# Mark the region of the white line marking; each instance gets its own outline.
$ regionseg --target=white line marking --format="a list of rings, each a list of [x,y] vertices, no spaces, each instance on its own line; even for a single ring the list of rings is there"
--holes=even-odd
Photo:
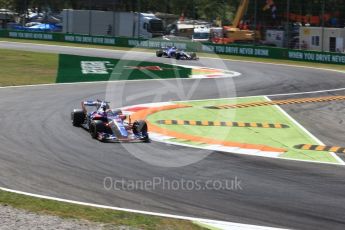
[[[316,163],[320,164],[337,165],[345,165],[345,162],[340,159],[336,154],[330,154],[340,162],[338,163],[317,161],[315,160],[307,160],[287,158],[278,158],[281,153],[277,152],[268,152],[251,149],[244,149],[215,145],[208,145],[206,144],[202,146],[194,145],[186,143],[182,143],[168,140],[173,139],[179,139],[175,137],[166,136],[162,134],[152,133],[151,140],[158,142],[180,146],[192,148],[201,149],[212,151],[218,151],[230,153],[235,154],[245,155],[270,158],[282,160],[286,160],[299,162]],[[323,143],[314,136],[288,114],[278,106],[277,109],[280,111],[305,132],[312,138],[320,144]],[[174,101],[170,102],[162,102],[154,103],[142,104],[126,107],[120,108],[124,111],[129,108],[134,107],[153,107],[158,106],[165,105],[165,103],[173,104]],[[270,99],[264,96],[266,100],[271,101]],[[214,99],[207,99],[211,101]],[[336,157],[333,156],[336,155]],[[184,101],[187,102],[189,101]]]
[[[275,156],[265,155],[258,154],[258,155],[245,154],[241,153],[237,153],[231,152],[233,154],[242,155],[246,155],[251,156],[268,158],[281,160],[299,162],[314,163],[318,164],[335,165],[343,165],[339,163],[326,162],[318,161],[305,160],[286,158],[279,158]],[[192,148],[201,149],[212,151],[217,151],[224,152],[224,151],[219,149],[209,148],[209,146],[201,146],[193,145],[185,143],[182,143],[170,141],[164,141],[164,143],[180,146]],[[159,142],[160,142],[158,138],[156,136],[154,139],[151,140]],[[173,139],[176,137],[173,137],[169,139]],[[263,153],[265,152],[263,151],[262,151]]]
[[[288,96],[301,95],[310,94],[325,93],[330,92],[345,91],[345,87],[343,88],[337,88],[324,90],[310,91],[291,93],[275,94],[263,95],[243,96],[239,97],[221,98],[213,98],[215,99],[210,98],[200,99],[188,100],[172,101],[175,102],[194,102],[208,100],[216,100],[237,99],[261,97],[266,97],[264,96],[271,97]],[[8,86],[4,86],[0,87],[0,89],[15,88],[37,87],[48,86],[60,86],[67,85],[98,84],[111,83],[128,82],[132,82],[153,81],[158,81],[161,79],[151,79],[147,80],[124,80],[104,81],[84,82],[62,83],[54,83],[44,84],[28,85]],[[178,79],[167,79],[163,81],[182,80],[199,80],[201,79],[184,78]]]
[[[35,194],[16,190],[0,187],[0,190],[33,197],[38,198],[68,203],[73,204],[86,206],[105,209],[135,213],[146,215],[156,216],[184,220],[206,223],[209,225],[215,224],[226,227],[220,229],[243,229],[247,230],[254,229],[261,230],[268,229],[266,230],[274,229],[278,230],[280,228],[273,228],[261,226],[251,225],[222,221],[214,220],[199,218],[191,217],[176,215],[144,211],[116,207],[89,203],[76,201],[65,199],[48,196]]]
[[[312,69],[319,70],[336,72],[341,73],[345,73],[345,71],[341,70],[329,69],[327,68],[313,67],[301,65],[285,64],[283,64],[268,62],[250,61],[246,60],[239,60],[223,58],[219,58],[205,57],[207,59],[219,59],[227,61],[236,62],[240,62],[258,64],[262,64],[278,66],[290,67],[299,68]],[[291,61],[293,60],[289,60],[279,59],[277,60],[284,61]],[[331,63],[316,63],[319,64],[326,64],[331,65]],[[304,63],[300,62],[302,64],[306,64],[308,63]],[[336,65],[338,64],[333,64]],[[250,58],[249,56],[248,58]],[[296,62],[298,62],[297,60]]]
[[[291,121],[296,125],[303,131],[308,135],[315,141],[320,145],[325,145],[325,144],[310,132],[303,126],[297,121],[292,117],[284,110],[279,106],[278,105],[274,105],[275,109],[276,108],[282,113]],[[345,165],[345,162],[339,157],[334,153],[330,153],[339,163],[341,165]],[[271,101],[273,101],[270,98],[266,97],[265,98],[266,100]],[[312,160],[311,162],[313,162]]]
[[[225,98],[221,98],[209,99],[211,98],[204,99],[186,100],[176,101],[172,101],[175,102],[195,102],[209,100],[213,100],[215,101],[220,100],[224,100],[243,99],[249,98],[264,97],[270,97],[289,96],[303,95],[312,94],[325,93],[330,92],[345,91],[345,88],[337,88],[333,89],[323,90],[314,91],[310,91],[294,93],[277,94],[265,95],[257,95],[249,96],[235,97]]]
[[[239,225],[232,226],[228,226],[224,224],[210,221],[204,221],[199,223],[204,224],[204,226],[213,227],[212,229],[217,228],[215,229],[226,230],[251,230],[252,228],[249,226],[237,226]],[[278,228],[268,227],[264,227],[256,226],[252,229],[260,230],[275,230]]]
[[[153,141],[160,142],[168,144],[176,145],[186,147],[200,149],[202,149],[210,151],[217,151],[230,153],[235,154],[245,155],[263,157],[273,158],[277,159],[279,155],[283,153],[284,152],[273,152],[263,151],[256,149],[246,149],[238,147],[230,147],[219,145],[209,145],[205,143],[203,146],[200,146],[186,143],[182,143],[171,141],[168,140],[173,139],[179,139],[175,137],[166,138],[154,136],[154,138],[152,138]]]

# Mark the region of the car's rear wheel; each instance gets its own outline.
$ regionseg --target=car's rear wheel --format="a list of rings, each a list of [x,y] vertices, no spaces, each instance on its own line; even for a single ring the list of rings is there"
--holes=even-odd
[[[181,54],[179,53],[177,53],[175,57],[178,61],[179,60],[181,59]]]
[[[71,114],[72,124],[77,127],[81,126],[84,122],[86,117],[84,111],[80,109],[74,109],[72,113]]]
[[[91,122],[89,126],[89,131],[92,137],[92,138],[96,139],[98,134],[99,133],[100,133],[105,131],[105,127],[104,123],[100,120],[95,120],[91,121]]]
[[[190,55],[192,60],[196,60],[197,58],[196,53],[192,52]]]
[[[146,121],[142,120],[138,120],[133,123],[133,132],[135,135],[139,135],[141,134],[143,140],[145,141],[149,141],[148,128]]]

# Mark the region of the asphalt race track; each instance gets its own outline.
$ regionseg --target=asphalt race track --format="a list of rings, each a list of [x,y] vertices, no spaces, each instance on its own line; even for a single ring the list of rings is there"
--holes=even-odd
[[[211,67],[225,66],[229,69],[242,73],[242,76],[232,79],[183,80],[168,80],[168,85],[160,81],[148,81],[78,84],[9,88],[0,88],[0,119],[1,123],[0,138],[0,186],[18,190],[67,199],[141,210],[208,218],[250,224],[300,229],[345,229],[345,167],[343,166],[272,159],[215,152],[199,162],[183,167],[159,167],[148,164],[133,156],[129,151],[138,148],[165,157],[176,157],[182,161],[185,156],[197,154],[199,150],[153,142],[149,144],[137,144],[134,148],[119,144],[105,144],[92,139],[86,131],[72,126],[70,120],[70,111],[79,105],[82,100],[90,98],[106,98],[106,89],[112,86],[119,89],[119,99],[113,107],[158,101],[200,99],[238,96],[265,95],[323,90],[345,87],[345,74],[321,70],[263,64],[228,61],[221,62],[214,60],[201,58],[200,62],[180,62],[184,64],[207,65]],[[344,102],[331,102],[282,106],[288,113],[326,144],[343,146],[345,142],[344,131]],[[151,180],[156,177],[164,178],[168,180],[198,180],[205,184],[206,180],[239,178],[242,190],[207,190],[195,191],[164,189],[161,185],[151,190],[121,191],[104,189],[103,182],[105,177],[129,180]],[[20,49],[120,58],[125,54],[119,51],[106,51],[53,46],[29,45],[0,42],[0,48]],[[130,55],[137,59],[168,62],[168,59],[159,59],[148,53],[137,53]],[[302,96],[345,95],[345,90]],[[187,94],[190,89],[194,90],[192,95]],[[291,98],[283,96],[275,98]]]

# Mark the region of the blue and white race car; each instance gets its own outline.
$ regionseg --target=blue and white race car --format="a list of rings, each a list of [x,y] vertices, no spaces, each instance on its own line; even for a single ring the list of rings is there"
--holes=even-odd
[[[82,127],[88,130],[93,138],[103,141],[128,142],[149,142],[149,138],[147,125],[144,120],[137,120],[132,123],[130,116],[123,115],[121,109],[110,109],[109,102],[97,100],[95,101],[83,101],[81,104],[82,109],[74,109],[71,114],[72,124],[77,127]],[[87,109],[91,107],[94,109],[89,110]]]
[[[173,46],[167,46],[169,47],[162,48],[156,51],[156,55],[157,57],[161,57],[174,58],[178,60],[197,60],[199,59],[196,54],[197,53],[192,52],[188,52],[181,50],[180,50]]]

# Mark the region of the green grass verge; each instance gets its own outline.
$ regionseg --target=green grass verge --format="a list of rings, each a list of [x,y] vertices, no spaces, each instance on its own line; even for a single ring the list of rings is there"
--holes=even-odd
[[[178,219],[165,218],[119,211],[89,207],[81,205],[78,205],[38,198],[8,192],[0,190],[0,204],[10,206],[19,209],[23,209],[34,213],[58,216],[64,218],[88,220],[88,221],[106,224],[110,226],[119,226],[123,225],[143,229],[157,230],[166,229],[175,229],[198,230],[207,229],[197,225],[189,221],[177,220]]]
[[[182,133],[188,134],[221,140],[232,141],[254,144],[261,144],[281,148],[289,150],[280,157],[285,158],[300,160],[318,161],[330,163],[337,163],[337,161],[332,155],[327,152],[300,150],[293,148],[294,145],[301,144],[318,144],[313,139],[274,106],[266,106],[237,109],[219,110],[206,109],[202,106],[232,104],[259,101],[265,101],[265,97],[256,97],[254,98],[231,99],[225,100],[214,100],[190,102],[184,104],[192,105],[194,107],[180,109],[163,111],[152,115],[148,117],[149,121],[153,123],[158,120],[170,119],[189,120],[227,121],[252,122],[259,122],[280,123],[288,125],[291,128],[283,129],[249,128],[231,127],[214,127],[192,126],[170,125],[158,125],[164,128]],[[182,143],[188,143],[182,140],[172,140]],[[193,145],[198,145],[198,143],[189,143]]]
[[[342,71],[345,71],[345,65],[327,64],[315,63],[295,61],[284,60],[264,58],[246,57],[231,55],[222,55],[203,53],[197,53],[201,57],[206,57],[221,58],[227,60],[249,61],[266,63],[283,64],[288,64],[292,65],[310,67],[330,69]],[[135,48],[120,47],[100,45],[78,44],[76,43],[60,42],[36,40],[17,39],[7,38],[0,38],[0,41],[23,42],[22,43],[45,44],[65,46],[81,47],[94,48],[99,48],[115,50],[121,50],[126,51],[130,50],[141,51],[152,53],[155,52],[151,49]]]
[[[56,54],[41,53],[21,51],[17,51],[4,49],[0,49],[0,55],[2,58],[0,64],[0,86],[28,85],[33,84],[37,84],[54,83],[56,78],[58,62],[58,55]]]

